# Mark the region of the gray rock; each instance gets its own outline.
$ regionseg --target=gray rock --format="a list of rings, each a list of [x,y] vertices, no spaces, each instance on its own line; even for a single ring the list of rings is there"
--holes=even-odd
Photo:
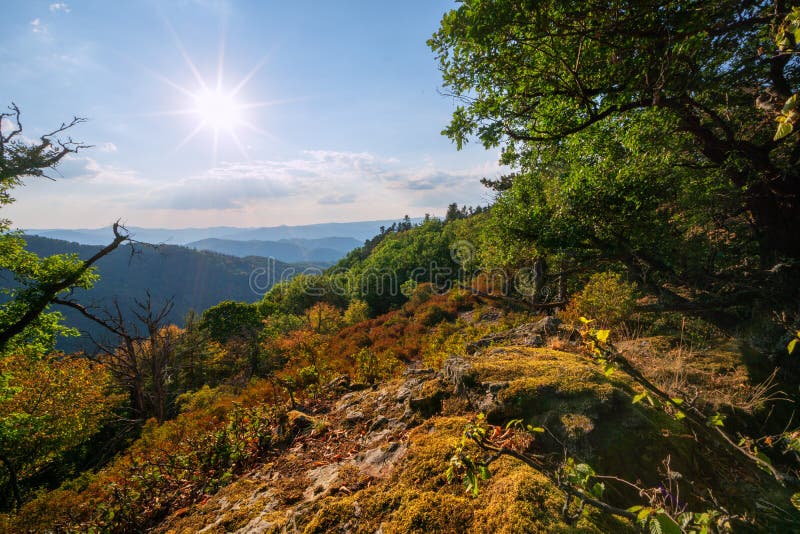
[[[345,418],[345,422],[350,423],[355,423],[364,419],[364,413],[358,410],[351,410],[346,413]]]
[[[368,430],[369,432],[373,432],[381,429],[389,424],[389,419],[382,415],[378,415],[373,421],[370,426]]]
[[[411,395],[414,389],[415,389],[423,382],[421,378],[413,377],[402,384],[398,389],[395,396],[396,402],[401,403],[407,400]]]
[[[336,391],[341,391],[348,390],[350,386],[350,377],[345,374],[334,379],[327,384],[327,388]]]
[[[318,496],[323,496],[329,493],[334,485],[338,480],[338,476],[340,465],[339,463],[334,463],[307,471],[307,476],[312,482],[306,489],[303,496],[305,501],[311,500]]]
[[[530,332],[534,334],[538,334],[546,336],[556,335],[561,324],[561,321],[557,318],[553,316],[547,316],[530,326]]]

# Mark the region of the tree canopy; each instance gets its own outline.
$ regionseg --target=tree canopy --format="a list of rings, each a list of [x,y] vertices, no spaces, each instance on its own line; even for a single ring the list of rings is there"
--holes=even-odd
[[[779,30],[792,10],[790,1],[590,1],[577,3],[561,1],[467,0],[444,16],[440,28],[428,43],[438,56],[446,89],[462,101],[445,132],[459,147],[475,136],[487,147],[503,146],[503,160],[524,170],[536,169],[543,148],[562,148],[572,136],[589,131],[601,136],[608,127],[627,130],[632,123],[642,123],[652,131],[642,141],[636,162],[640,170],[669,163],[670,168],[701,169],[712,179],[712,187],[735,191],[730,213],[745,212],[765,266],[780,256],[800,258],[800,236],[795,230],[800,222],[800,177],[797,166],[800,149],[796,132],[776,140],[775,122],[800,81],[794,33]]]
[[[794,129],[796,92],[800,78],[795,31],[800,10],[782,2],[727,2],[695,1],[595,2],[468,0],[446,14],[429,44],[438,56],[445,88],[460,102],[444,132],[460,147],[475,137],[487,147],[501,147],[501,161],[512,168],[504,178],[483,181],[499,193],[492,209],[488,251],[505,262],[521,250],[558,262],[569,272],[613,263],[672,309],[693,310],[720,325],[736,322],[730,311],[751,313],[756,299],[773,309],[791,310],[797,294],[797,267],[800,256],[800,166],[800,138]]]

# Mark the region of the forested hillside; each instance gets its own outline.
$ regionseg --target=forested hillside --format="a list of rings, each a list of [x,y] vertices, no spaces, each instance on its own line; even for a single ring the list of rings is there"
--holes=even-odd
[[[70,295],[100,315],[113,311],[115,302],[127,313],[136,307],[135,300],[145,301],[148,291],[159,306],[171,301],[173,305],[165,319],[170,323],[182,326],[188,310],[200,312],[223,300],[255,302],[283,275],[288,277],[310,266],[306,265],[292,266],[282,262],[263,258],[239,258],[211,252],[199,251],[179,246],[134,244],[120,247],[97,262],[98,281],[89,292],[78,288]],[[98,324],[86,318],[76,310],[62,306],[55,306],[65,316],[67,323],[90,335],[73,338],[62,338],[57,346],[68,352],[79,350],[94,352],[96,348],[91,338],[108,339],[108,331]],[[58,254],[75,254],[82,259],[89,258],[103,247],[77,244],[35,236],[25,236],[28,250],[43,257]]]
[[[800,531],[800,136],[800,6],[774,1],[595,2],[463,0],[445,14],[428,44],[439,63],[445,92],[457,103],[444,134],[459,148],[474,140],[500,153],[508,174],[483,181],[493,195],[488,207],[448,206],[445,215],[389,224],[326,270],[279,281],[260,278],[264,294],[254,299],[241,285],[259,261],[169,247],[145,248],[117,223],[105,247],[70,246],[76,254],[61,254],[64,243],[20,236],[0,221],[0,265],[10,277],[0,315],[0,527],[10,532],[300,532],[419,533],[642,532],[686,534]],[[11,204],[13,189],[86,147],[64,137],[78,119],[35,141],[23,137],[19,108],[0,115],[0,204]],[[55,351],[57,339],[75,333],[55,310],[60,303],[103,328],[107,336],[93,357]],[[151,293],[129,311],[90,312],[91,301],[135,294],[141,287]],[[182,325],[160,302],[180,289],[197,309]]]
[[[129,227],[132,237],[140,241],[157,244],[183,245],[204,239],[220,239],[236,241],[251,241],[255,240],[272,241],[300,239],[320,239],[339,236],[353,238],[361,242],[373,236],[381,226],[387,227],[400,221],[399,216],[397,220],[384,220],[338,223],[323,223],[292,226],[288,225],[246,228],[229,226],[222,226],[203,228],[147,228],[133,226]],[[103,228],[83,229],[28,229],[25,233],[83,244],[104,245],[111,230],[111,226]]]
[[[188,243],[187,247],[203,250],[207,250],[240,257],[255,256],[266,258],[274,258],[284,262],[311,262],[329,264],[337,261],[350,251],[361,245],[362,241],[347,237],[329,237],[317,239],[285,239],[277,241],[255,240],[235,241],[237,240],[209,238]]]

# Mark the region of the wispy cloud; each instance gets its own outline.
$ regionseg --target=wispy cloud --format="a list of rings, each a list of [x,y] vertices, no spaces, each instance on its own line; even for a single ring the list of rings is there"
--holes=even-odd
[[[348,204],[352,203],[356,200],[356,196],[353,192],[349,194],[343,194],[339,195],[333,194],[324,196],[318,200],[318,203],[324,205],[335,205]]]
[[[300,158],[283,161],[261,161],[225,163],[198,175],[189,177],[152,189],[141,199],[142,207],[187,210],[213,209],[217,210],[240,209],[258,204],[266,200],[281,200],[291,198],[293,202],[333,206],[353,203],[357,199],[375,199],[385,202],[392,199],[418,205],[422,198],[433,199],[438,195],[443,206],[453,195],[451,191],[459,186],[466,186],[472,196],[480,177],[494,174],[497,170],[484,167],[464,170],[440,170],[431,165],[418,167],[390,158],[382,158],[369,153],[361,153],[326,151],[305,151]]]
[[[43,24],[39,18],[34,18],[30,23],[31,28],[33,33],[42,34],[47,34],[47,27]]]
[[[101,152],[108,153],[118,152],[118,147],[112,142],[105,142],[97,145],[96,149]]]
[[[62,2],[57,2],[56,3],[52,3],[49,5],[49,9],[52,13],[53,12],[61,11],[67,13],[71,12],[69,7],[66,3]]]

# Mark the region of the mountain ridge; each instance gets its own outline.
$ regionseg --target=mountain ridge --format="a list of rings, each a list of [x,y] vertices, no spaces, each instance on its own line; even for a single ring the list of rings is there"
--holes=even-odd
[[[194,241],[213,238],[241,241],[250,240],[309,239],[334,238],[351,238],[362,242],[379,233],[381,226],[388,226],[400,222],[402,218],[367,221],[319,223],[304,225],[285,225],[261,227],[247,227],[215,226],[203,228],[186,227],[182,228],[152,228],[131,226],[127,228],[135,240],[152,243],[164,243],[174,245],[184,245]],[[49,228],[25,229],[25,234],[69,241],[87,245],[103,245],[110,241],[111,226],[96,228],[70,229]],[[419,222],[423,218],[412,218],[411,222]]]
[[[147,292],[173,301],[174,306],[166,320],[180,326],[189,310],[201,312],[225,299],[250,302],[260,300],[262,291],[267,291],[284,273],[288,277],[304,265],[294,266],[276,260],[257,257],[234,257],[210,251],[203,251],[175,245],[144,246],[139,244],[122,246],[97,262],[96,267],[101,279],[89,290],[74,290],[72,297],[85,305],[95,306],[98,311],[109,308],[117,298],[124,312],[146,297]],[[26,236],[27,249],[41,256],[73,253],[82,258],[88,258],[99,250],[100,246],[75,243],[38,236]],[[67,324],[95,337],[107,335],[102,327],[88,320],[73,309],[53,306],[65,315]],[[58,347],[67,352],[92,349],[90,339],[82,337],[62,339]],[[258,287],[254,289],[251,284],[251,276],[263,272],[268,276],[258,278]],[[158,301],[153,304],[157,307],[164,301]]]
[[[236,240],[217,238],[209,238],[187,243],[187,247],[241,257],[253,256],[274,258],[286,262],[301,262],[332,263],[342,258],[350,251],[360,246],[362,242],[354,238],[346,237],[327,237],[329,238],[309,239],[251,240]]]

